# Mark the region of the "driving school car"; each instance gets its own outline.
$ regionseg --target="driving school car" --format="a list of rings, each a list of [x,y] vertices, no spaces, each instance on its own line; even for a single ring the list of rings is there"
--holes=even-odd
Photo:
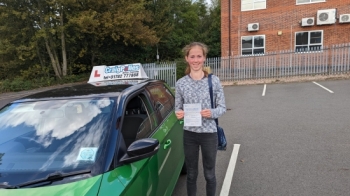
[[[94,66],[88,83],[51,90],[34,94],[12,102],[0,109],[0,196],[6,196],[31,195],[35,196],[44,195],[99,195],[103,196],[118,195],[171,195],[181,172],[185,172],[182,127],[174,113],[174,94],[167,84],[162,81],[148,79],[140,64],[110,66]]]

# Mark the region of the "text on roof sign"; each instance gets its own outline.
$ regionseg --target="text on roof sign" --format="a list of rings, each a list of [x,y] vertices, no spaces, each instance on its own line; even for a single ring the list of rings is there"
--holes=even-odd
[[[133,64],[118,65],[106,66],[107,65],[94,66],[89,79],[88,83],[98,82],[110,80],[134,79],[147,79],[148,77],[140,63],[135,63]]]
[[[138,72],[140,70],[140,66],[136,64],[137,65],[133,64],[135,65],[122,65],[110,66],[106,66],[105,71],[105,73],[114,73],[118,74],[128,72]]]

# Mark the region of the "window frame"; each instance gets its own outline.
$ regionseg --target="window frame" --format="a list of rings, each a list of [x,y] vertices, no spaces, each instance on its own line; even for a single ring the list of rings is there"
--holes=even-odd
[[[266,9],[267,7],[267,2],[266,4],[267,0],[251,0],[253,1],[252,5],[253,3],[253,8],[251,9],[243,9],[243,5],[246,5],[244,4],[243,4],[243,0],[241,0],[241,11],[246,11],[259,10]],[[261,2],[265,2],[265,7],[263,8],[255,8],[255,3],[259,3]]]
[[[145,132],[140,132],[140,128],[138,131],[136,138],[136,140],[144,138],[148,138],[152,136],[158,128],[159,124],[156,114],[148,97],[143,93],[142,93],[138,95],[141,100],[143,106],[146,111],[147,115],[147,117],[143,123],[139,126],[141,127],[144,125],[145,121],[148,121],[151,129]]]
[[[252,55],[250,56],[259,55],[264,55],[266,52],[266,35],[262,34],[264,35],[255,35],[241,36],[241,55],[244,56],[248,56]],[[251,51],[252,49],[252,54],[248,55],[249,54],[243,54],[243,38],[245,37],[252,37],[252,46]],[[263,39],[264,46],[262,47],[254,47],[254,37],[259,37],[257,36],[262,36],[264,40]],[[264,49],[264,53],[260,54],[254,54],[254,49],[260,49],[262,48]]]
[[[306,46],[304,45],[297,45],[297,34],[299,33],[308,32],[308,41],[307,48],[309,49],[303,52],[318,52],[322,51],[323,45],[323,41],[324,31],[322,30],[312,30],[310,31],[301,31],[295,32],[294,41],[294,51],[297,52],[298,52],[297,50],[297,46]],[[313,32],[321,32],[321,42],[316,44],[311,44],[310,42],[311,38],[310,34]],[[320,50],[310,50],[310,46],[314,46],[316,45],[321,45]],[[299,52],[301,52],[300,50]]]
[[[298,3],[299,0],[296,0],[296,5],[303,5],[308,4],[319,3],[323,3],[327,1],[325,0],[309,0],[309,2],[302,3]],[[314,1],[316,2],[311,2]]]

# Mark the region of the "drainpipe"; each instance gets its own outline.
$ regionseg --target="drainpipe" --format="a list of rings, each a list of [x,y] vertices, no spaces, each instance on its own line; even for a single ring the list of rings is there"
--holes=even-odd
[[[291,36],[290,41],[291,39],[290,43],[290,47],[291,45],[290,50],[293,51],[293,25],[291,25]]]
[[[231,47],[231,30],[232,14],[232,0],[229,0],[229,58],[232,54]]]

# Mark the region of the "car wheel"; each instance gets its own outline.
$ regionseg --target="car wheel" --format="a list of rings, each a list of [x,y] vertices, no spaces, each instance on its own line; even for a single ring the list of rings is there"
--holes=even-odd
[[[187,174],[187,170],[186,163],[184,162],[181,172],[182,176],[183,175]]]

